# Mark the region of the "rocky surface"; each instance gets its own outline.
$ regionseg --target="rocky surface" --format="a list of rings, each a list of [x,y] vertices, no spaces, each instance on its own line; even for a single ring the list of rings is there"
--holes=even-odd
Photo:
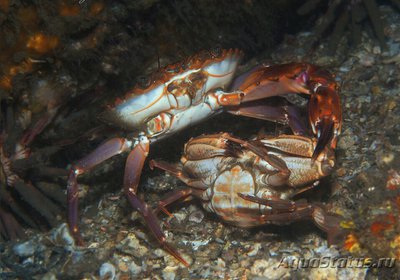
[[[383,279],[399,279],[399,267],[389,269],[343,268],[338,265],[332,267],[302,268],[296,265],[302,259],[330,257],[395,257],[400,262],[399,190],[400,154],[400,19],[399,14],[384,6],[382,11],[388,24],[386,30],[388,50],[382,50],[377,42],[364,34],[362,44],[349,51],[346,42],[342,42],[334,56],[326,56],[326,46],[322,45],[316,50],[310,49],[314,31],[287,37],[275,51],[252,58],[243,65],[241,71],[260,63],[279,63],[297,61],[305,61],[324,66],[337,75],[337,80],[342,84],[343,128],[337,151],[337,167],[333,175],[322,182],[318,188],[306,197],[311,200],[323,201],[330,205],[331,211],[343,215],[343,226],[350,232],[344,247],[328,247],[325,235],[310,222],[303,222],[283,227],[272,226],[249,230],[228,226],[206,212],[195,202],[186,202],[171,209],[175,217],[162,216],[163,228],[169,242],[174,245],[191,266],[185,267],[158,246],[136,213],[132,213],[128,203],[119,189],[122,181],[122,158],[100,167],[83,181],[90,181],[89,196],[92,189],[109,190],[95,199],[82,200],[81,215],[81,228],[85,242],[85,247],[75,247],[64,223],[46,234],[28,233],[29,239],[16,242],[0,243],[0,274],[2,279],[215,279],[290,279],[294,278],[331,279],[374,279],[379,276]],[[206,132],[229,131],[243,136],[255,134],[262,126],[271,133],[284,129],[258,121],[238,119],[227,116],[221,116],[198,127],[182,133],[154,147],[163,150],[149,155],[172,161],[177,161],[185,143],[190,137]],[[152,206],[164,195],[172,190],[184,187],[183,183],[161,172],[152,172],[146,168],[141,180],[140,191]],[[102,172],[113,175],[99,177]]]

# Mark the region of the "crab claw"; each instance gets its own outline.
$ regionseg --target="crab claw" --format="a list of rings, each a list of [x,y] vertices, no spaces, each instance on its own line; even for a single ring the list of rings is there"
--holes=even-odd
[[[261,65],[243,74],[236,78],[232,85],[231,90],[234,90],[243,92],[243,97],[242,102],[247,102],[275,96],[282,95],[289,93],[298,93],[309,94],[309,90],[307,87],[307,83],[309,78],[308,73],[310,66],[309,64],[301,63],[287,63],[289,64],[274,65],[270,66],[266,65]]]
[[[289,115],[286,109],[281,110],[277,113],[272,111],[266,106],[262,104],[260,100],[276,96],[284,95],[289,93],[296,94],[305,94],[310,96],[309,107],[309,120],[314,134],[318,140],[313,156],[313,160],[318,157],[328,144],[334,149],[336,147],[337,137],[340,133],[342,120],[339,93],[340,88],[333,75],[328,71],[318,66],[307,63],[287,63],[289,64],[273,65],[271,66],[261,65],[243,74],[236,78],[232,85],[231,90],[242,93],[240,103],[244,103],[237,109],[228,109],[230,113],[256,117],[262,119],[279,121],[284,120],[288,121],[297,119],[296,115]],[[256,103],[251,103],[255,101],[259,101]],[[298,132],[303,130],[298,130],[294,133]]]
[[[332,149],[336,148],[338,134],[340,134],[342,121],[342,116],[338,86],[333,84],[326,86],[320,84],[316,84],[309,102],[309,121],[314,134],[318,139],[313,155],[313,159],[316,159],[320,153],[324,150],[327,145],[330,145]]]

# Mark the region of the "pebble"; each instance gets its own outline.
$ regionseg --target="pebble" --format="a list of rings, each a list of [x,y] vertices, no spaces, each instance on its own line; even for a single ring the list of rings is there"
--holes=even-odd
[[[131,255],[135,257],[140,258],[147,254],[148,250],[145,246],[141,245],[135,234],[131,233],[115,247],[119,250],[124,253]]]
[[[251,257],[256,256],[260,248],[262,248],[262,247],[261,243],[255,243],[254,245],[250,247],[252,249],[246,254]]]
[[[357,55],[357,56],[359,59],[360,64],[366,67],[370,67],[374,65],[375,63],[375,56],[369,53],[365,52],[359,52]]]
[[[129,268],[126,262],[122,260],[119,260],[118,265],[118,269],[123,272],[128,272]]]
[[[339,268],[337,274],[337,279],[342,280],[352,279],[357,280],[362,280],[366,279],[366,277],[368,269],[366,268],[344,268],[346,269]]]
[[[182,211],[174,213],[173,214],[173,218],[174,218],[180,223],[184,222],[187,216],[187,214]]]
[[[57,279],[56,275],[52,272],[49,272],[45,274],[41,277],[41,280],[57,280]]]
[[[203,221],[204,217],[204,215],[203,211],[199,210],[197,211],[196,211],[190,214],[189,219],[190,222],[199,223],[201,223]]]
[[[395,158],[395,154],[391,152],[387,152],[379,151],[376,153],[377,161],[378,165],[390,165],[390,164]]]
[[[182,243],[186,245],[187,244],[191,245],[193,250],[196,251],[200,246],[204,246],[208,244],[211,240],[211,238],[207,238],[209,239],[201,240],[190,241],[186,240],[182,240]]]
[[[168,253],[162,249],[158,248],[153,251],[153,252],[156,257],[159,258],[165,257]]]
[[[133,261],[129,264],[129,270],[131,274],[135,276],[141,273],[142,271],[142,267],[138,265]]]
[[[356,268],[350,268],[344,267],[346,268],[330,267],[315,267],[317,268],[309,269],[310,273],[309,275],[310,279],[321,280],[331,279],[344,280],[349,279],[360,280],[364,280],[366,275],[367,269],[363,268],[364,269]]]
[[[174,280],[176,276],[176,272],[178,268],[178,266],[168,266],[163,269],[162,274],[164,280]]]
[[[280,264],[280,260],[272,259],[267,260],[263,259],[259,260],[256,260],[250,269],[250,271],[253,276],[262,277],[267,277],[267,279],[280,279],[284,277],[288,277],[290,274],[290,269],[285,267],[284,265],[278,265]]]
[[[372,53],[376,55],[382,54],[381,53],[381,48],[378,46],[374,46],[372,50]]]
[[[33,241],[31,239],[30,241],[24,242],[25,243],[15,245],[13,248],[14,253],[20,257],[28,257],[32,256],[35,252],[35,246]]]
[[[74,246],[75,242],[69,231],[68,226],[66,223],[62,223],[59,227],[56,228],[52,231],[51,238],[55,244],[64,246],[68,247],[70,246]]]
[[[336,170],[336,174],[338,177],[342,177],[346,175],[346,169],[342,167],[343,168],[340,168]]]
[[[106,279],[110,280],[114,280],[116,275],[116,270],[114,266],[110,263],[106,262],[101,265],[99,272],[100,279],[104,280]]]
[[[338,142],[338,148],[346,150],[355,145],[355,144],[358,140],[358,137],[355,135],[345,135],[341,137]]]
[[[215,241],[220,244],[224,244],[227,243],[223,240],[219,238],[215,238]]]
[[[225,261],[220,258],[217,259],[217,264],[216,269],[220,271],[225,271],[226,269],[226,265]]]

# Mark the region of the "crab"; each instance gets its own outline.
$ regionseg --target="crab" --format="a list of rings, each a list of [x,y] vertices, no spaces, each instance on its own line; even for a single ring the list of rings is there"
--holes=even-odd
[[[175,201],[195,197],[201,200],[204,209],[209,212],[214,213],[225,222],[239,227],[248,228],[270,224],[285,225],[295,221],[310,219],[321,229],[328,233],[328,243],[332,244],[337,242],[342,233],[338,216],[328,214],[322,204],[314,203],[308,203],[304,200],[293,201],[297,195],[311,189],[318,184],[320,179],[331,174],[335,164],[334,150],[330,146],[326,146],[316,159],[312,157],[318,140],[312,137],[293,135],[280,135],[276,137],[263,136],[251,141],[245,141],[226,133],[221,133],[212,135],[205,135],[193,138],[186,143],[180,163],[173,165],[162,161],[150,160],[151,169],[156,167],[166,171],[184,182],[189,188],[175,191],[159,202],[156,213],[162,211],[170,216],[174,216],[166,208]],[[187,265],[180,255],[175,253],[174,257]]]
[[[313,155],[314,160],[328,145],[335,146],[341,125],[341,115],[338,86],[333,75],[319,67],[305,63],[292,63],[272,66],[261,65],[235,78],[236,73],[242,54],[241,50],[234,49],[224,50],[218,49],[209,51],[203,51],[181,62],[164,67],[136,86],[123,97],[115,100],[99,118],[107,123],[119,127],[123,130],[132,132],[128,138],[113,138],[102,144],[91,153],[73,164],[70,170],[67,186],[68,212],[68,221],[70,232],[78,245],[84,245],[78,226],[78,176],[113,156],[130,151],[125,164],[125,173],[123,181],[124,191],[132,207],[141,213],[151,232],[168,252],[177,257],[182,263],[186,263],[174,248],[167,243],[156,217],[151,208],[136,194],[142,169],[149,152],[150,144],[173,135],[178,131],[193,125],[224,111],[234,114],[288,123],[296,134],[301,135],[306,132],[298,124],[299,115],[295,106],[280,97],[272,103],[270,97],[290,93],[310,95],[309,109],[310,123],[318,139]]]

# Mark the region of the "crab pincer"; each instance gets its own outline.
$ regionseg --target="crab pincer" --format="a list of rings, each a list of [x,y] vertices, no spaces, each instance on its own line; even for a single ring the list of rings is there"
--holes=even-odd
[[[294,135],[306,135],[301,114],[297,107],[281,96],[288,94],[306,94],[309,98],[308,113],[309,121],[313,134],[317,137],[318,141],[313,157],[315,159],[327,145],[331,145],[332,149],[336,147],[337,137],[340,133],[342,120],[339,91],[340,93],[340,87],[335,80],[335,76],[328,71],[315,65],[306,63],[289,63],[287,64],[264,66],[258,66],[236,78],[232,86],[231,91],[242,92],[242,99],[239,106],[233,106],[227,109],[229,113],[283,123],[288,125],[292,128]]]

